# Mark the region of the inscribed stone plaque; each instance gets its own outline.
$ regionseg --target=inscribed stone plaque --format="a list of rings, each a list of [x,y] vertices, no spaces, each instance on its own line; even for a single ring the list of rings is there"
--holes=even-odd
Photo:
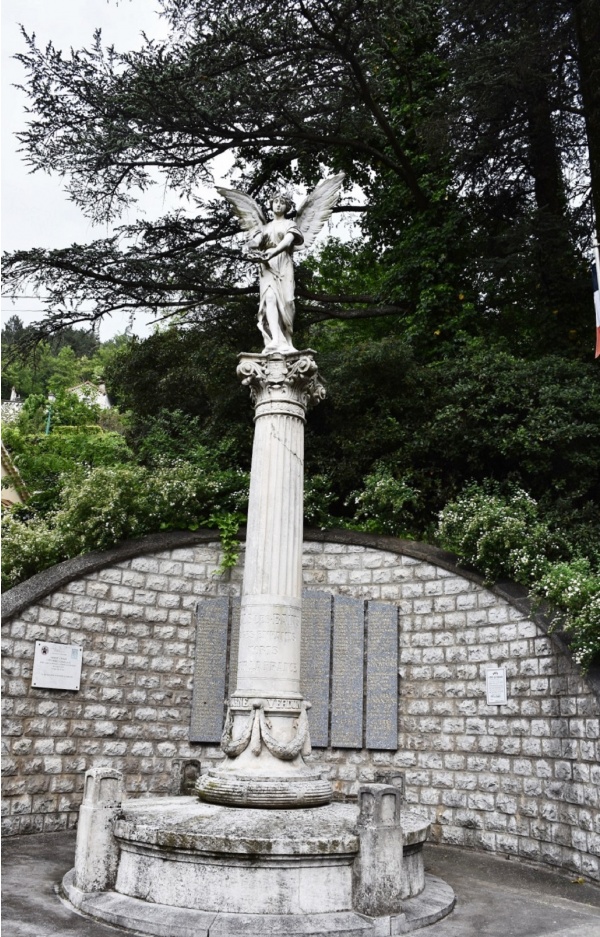
[[[363,666],[364,644],[364,601],[341,596],[334,598],[331,739],[332,747],[362,748],[363,711]]]
[[[330,653],[331,641],[331,615],[332,597],[329,593],[305,591],[302,598],[301,688],[303,695],[312,705],[308,713],[311,743],[315,747],[328,747]]]
[[[54,643],[36,640],[35,645],[34,660],[32,672],[32,687],[38,687],[71,690],[79,690],[82,665],[82,648],[78,645]]]
[[[505,705],[507,702],[507,683],[506,676],[508,675],[505,667],[489,669],[486,672],[486,699],[487,705]]]
[[[396,606],[370,601],[368,605],[366,699],[366,748],[373,749],[396,750],[397,746],[398,716],[398,610]]]
[[[225,597],[200,599],[197,609],[196,659],[195,663],[190,736],[190,741],[220,742],[223,726],[229,609],[229,599]]]
[[[240,597],[234,597],[230,600],[231,604],[231,627],[230,646],[228,664],[228,685],[226,689],[226,696],[227,698],[235,693],[237,686],[237,678],[239,651],[240,618],[241,614],[241,601]]]

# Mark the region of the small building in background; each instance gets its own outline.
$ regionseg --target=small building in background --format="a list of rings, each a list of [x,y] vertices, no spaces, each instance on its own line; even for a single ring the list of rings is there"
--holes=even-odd
[[[96,385],[89,381],[86,381],[78,385],[68,388],[68,392],[74,394],[81,400],[92,405],[96,405],[103,409],[109,409],[111,406],[106,390],[104,382]]]
[[[11,392],[10,400],[2,400],[1,405],[2,422],[12,422],[18,417],[23,405],[23,400],[17,392],[15,387],[13,385]]]

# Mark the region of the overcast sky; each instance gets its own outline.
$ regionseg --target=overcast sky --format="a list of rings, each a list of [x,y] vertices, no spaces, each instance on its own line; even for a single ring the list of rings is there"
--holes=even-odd
[[[93,226],[69,199],[62,187],[60,178],[40,172],[30,174],[19,152],[15,133],[25,128],[27,96],[15,86],[24,82],[24,69],[13,57],[16,53],[27,51],[19,24],[23,25],[28,34],[34,33],[42,49],[50,40],[68,56],[70,49],[90,48],[95,28],[102,28],[104,45],[113,44],[119,52],[141,47],[143,31],[153,39],[167,36],[167,24],[159,17],[157,0],[2,0],[2,250],[9,251],[38,247],[59,248],[105,236],[108,232],[107,226]],[[121,218],[124,223],[133,222],[142,211],[148,218],[159,217],[167,210],[181,204],[173,199],[166,203],[164,187],[156,186],[142,196],[142,200]],[[29,294],[14,301],[4,296],[2,300],[2,323],[17,313],[26,324],[44,315],[40,301]],[[100,335],[102,341],[123,332],[129,324],[129,315],[116,313],[102,323]],[[322,232],[321,239],[334,229],[339,237],[351,236],[353,219],[338,216]],[[152,328],[148,315],[137,314],[132,331],[140,335],[148,335]],[[229,160],[222,159],[214,182],[222,183]]]
[[[70,48],[90,47],[95,27],[101,27],[105,44],[113,43],[118,50],[123,51],[141,46],[143,31],[156,38],[166,35],[166,24],[158,17],[156,0],[2,0],[2,249],[8,251],[38,247],[60,247],[105,236],[107,227],[94,227],[68,198],[62,188],[60,179],[40,172],[30,174],[22,160],[14,134],[24,127],[27,117],[25,113],[26,95],[13,86],[24,81],[23,67],[12,56],[26,50],[18,24],[23,25],[28,33],[34,32],[42,48],[50,40],[67,54]],[[11,315],[17,313],[26,322],[32,321],[40,308],[39,301],[28,297],[12,303],[8,298],[2,298],[2,324]],[[157,186],[143,204],[147,215],[160,215],[163,209],[163,191]],[[103,340],[125,329],[128,319],[114,317],[103,325],[101,335]],[[139,315],[133,330],[139,334],[147,334],[148,327]]]

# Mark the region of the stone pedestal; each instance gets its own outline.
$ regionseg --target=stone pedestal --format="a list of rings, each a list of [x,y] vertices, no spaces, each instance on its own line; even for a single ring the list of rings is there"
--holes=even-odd
[[[304,435],[307,408],[325,397],[311,350],[282,354],[241,354],[237,373],[249,388],[255,410],[255,430],[252,459],[236,689],[228,702],[228,713],[221,743],[228,762],[200,778],[196,788],[202,801],[219,804],[278,808],[322,805],[331,801],[332,785],[304,763],[303,756],[311,752],[307,714],[311,704],[303,699],[300,684]]]
[[[116,793],[101,797],[102,774],[92,774],[81,816],[82,836],[77,848],[76,868],[63,878],[63,892],[74,907],[95,919],[157,937],[326,937],[380,937],[407,933],[447,915],[454,905],[454,892],[445,883],[424,875],[421,850],[429,825],[420,818],[404,816],[400,827],[401,773],[390,772],[390,783],[362,785],[359,806],[331,803],[332,785],[303,762],[310,749],[307,712],[311,704],[303,698],[300,684],[304,429],[307,407],[324,397],[311,351],[241,356],[238,372],[252,393],[256,424],[252,463],[244,581],[242,592],[236,690],[230,698],[221,744],[226,761],[200,778],[195,786],[200,799],[181,797],[118,804]],[[403,841],[411,844],[410,875],[403,876]],[[99,801],[105,801],[103,820],[99,821]],[[96,853],[86,856],[98,835]],[[96,862],[101,860],[103,875],[96,874]]]
[[[402,911],[402,880],[403,840],[401,824],[401,790],[396,786],[384,784],[370,784],[359,787],[358,796],[359,811],[358,828],[360,839],[360,852],[354,865],[353,905],[356,910],[371,916],[398,914]]]
[[[420,874],[391,883],[394,893],[405,895],[400,911],[395,903],[379,904],[379,913],[369,914],[358,908],[353,869],[361,862],[366,881],[375,872],[387,873],[378,862],[384,856],[378,844],[363,836],[369,826],[353,804],[331,804],[320,808],[285,810],[240,809],[200,803],[192,796],[124,801],[113,826],[114,843],[120,859],[113,889],[88,893],[78,886],[72,870],[63,878],[63,893],[75,908],[97,920],[156,937],[289,937],[293,935],[375,937],[408,933],[432,923],[452,911],[455,894],[447,884],[423,873],[422,845],[429,829],[426,821],[406,811],[402,819],[404,834],[412,846],[412,866],[420,865]],[[397,854],[390,856],[395,870],[404,868]],[[420,878],[419,891],[413,889]]]
[[[80,808],[77,835],[75,862],[75,884],[84,893],[102,891],[111,888],[114,884],[118,866],[119,850],[113,834],[113,824],[121,806],[122,796],[122,775],[113,769],[105,767],[96,767],[87,771],[85,776],[83,804]]]

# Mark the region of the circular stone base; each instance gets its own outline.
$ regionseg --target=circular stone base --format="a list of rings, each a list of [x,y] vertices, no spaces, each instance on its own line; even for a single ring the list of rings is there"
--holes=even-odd
[[[451,911],[455,901],[452,889],[440,880],[408,873],[403,894],[418,886],[420,893],[403,901],[402,913],[373,919],[352,910],[352,868],[360,847],[356,829],[358,807],[347,804],[333,804],[306,810],[239,809],[198,803],[194,797],[125,801],[113,830],[121,852],[114,891],[86,894],[75,886],[73,870],[63,879],[63,891],[69,902],[82,913],[131,930],[161,937],[233,937],[283,937],[287,935],[312,935],[343,934],[347,937],[374,937],[383,933],[402,934],[434,922]],[[417,862],[419,850],[429,825],[413,814],[406,814],[403,825],[405,859]]]
[[[333,792],[331,783],[318,776],[278,779],[270,777],[251,777],[221,774],[215,771],[203,774],[196,784],[195,789],[202,802],[233,807],[250,807],[266,809],[284,809],[322,806],[331,802]]]
[[[383,933],[400,935],[412,932],[441,920],[453,910],[456,899],[452,888],[440,879],[426,874],[424,890],[418,897],[404,900],[402,914],[381,918],[369,918],[352,911],[297,915],[213,913],[150,903],[113,892],[84,894],[73,885],[74,869],[65,875],[62,884],[62,896],[79,912],[94,919],[135,932],[160,937],[263,937],[324,937],[337,934],[341,937],[378,937]]]

